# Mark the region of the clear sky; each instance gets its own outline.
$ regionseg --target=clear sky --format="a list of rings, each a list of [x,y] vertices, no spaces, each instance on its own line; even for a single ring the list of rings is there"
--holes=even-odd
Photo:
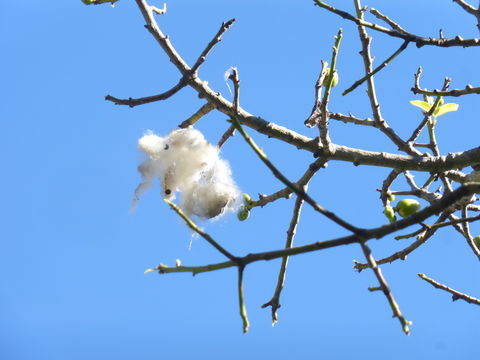
[[[383,266],[383,270],[406,318],[413,321],[411,336],[405,336],[382,294],[368,292],[366,287],[378,285],[370,270],[359,274],[352,269],[353,260],[364,261],[360,246],[341,247],[291,258],[277,326],[271,327],[270,310],[260,308],[273,294],[280,261],[253,263],[245,272],[245,297],[251,324],[249,334],[242,334],[237,302],[235,269],[198,275],[142,273],[160,263],[201,265],[225,260],[201,238],[194,237],[162,200],[158,184],[142,197],[135,212],[129,213],[130,200],[140,177],[136,169],[142,159],[135,144],[148,128],[165,135],[203,105],[194,92],[186,88],[170,100],[129,109],[104,101],[104,96],[137,97],[160,93],[175,84],[179,75],[147,31],[134,1],[120,0],[116,6],[86,6],[79,1],[0,1],[0,122],[2,177],[0,276],[0,358],[5,360],[116,359],[265,359],[336,359],[359,358],[462,359],[478,355],[479,311],[475,306],[459,301],[421,281],[416,274],[422,272],[457,289],[479,297],[480,267],[463,238],[449,230],[443,230],[406,260]],[[313,5],[312,1],[199,1],[171,0],[167,14],[156,19],[186,62],[192,63],[223,22],[233,17],[238,20],[200,69],[200,75],[215,90],[231,98],[222,75],[231,65],[239,68],[242,89],[241,106],[249,112],[314,138],[318,130],[305,128],[303,122],[310,112],[321,59],[330,60],[333,37],[341,26],[345,32],[338,60],[340,84],[333,92],[329,110],[371,118],[364,86],[344,98],[339,93],[361,76],[363,69],[356,26]],[[405,138],[420,121],[421,113],[408,102],[416,98],[410,91],[417,66],[423,66],[422,86],[440,88],[446,75],[453,78],[451,87],[480,86],[479,48],[417,48],[412,45],[376,77],[384,118]],[[359,227],[373,227],[386,223],[376,190],[390,170],[333,162],[311,182],[311,195],[323,205]],[[237,255],[283,248],[294,199],[255,209],[248,220],[240,223],[234,215],[202,226],[221,244]],[[437,36],[440,27],[446,36],[478,37],[474,19],[450,1],[371,1],[365,4],[383,11],[409,30],[424,36]],[[221,156],[230,162],[236,182],[244,192],[270,194],[282,187],[238,135],[225,144]],[[458,111],[439,118],[437,135],[442,153],[478,147],[478,106],[476,94],[453,100],[461,105]],[[255,140],[290,179],[298,179],[313,156],[249,130]],[[332,122],[331,136],[334,143],[371,150],[398,152],[376,129]],[[304,244],[345,235],[344,231],[305,207],[294,244]],[[212,112],[196,126],[214,144],[228,126],[225,115]],[[402,41],[369,31],[374,37],[372,50],[378,64],[400,46]],[[380,258],[407,246],[412,240],[395,241],[392,236],[370,243],[375,257]],[[331,0],[331,4],[352,12],[354,2]],[[402,180],[394,185],[395,190],[407,189]],[[472,232],[479,235],[480,227],[474,224]]]

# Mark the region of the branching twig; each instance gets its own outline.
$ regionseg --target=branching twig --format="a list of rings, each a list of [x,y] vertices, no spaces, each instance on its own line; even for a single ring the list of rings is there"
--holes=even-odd
[[[379,103],[377,99],[374,78],[368,75],[372,73],[372,58],[370,52],[371,37],[369,37],[363,25],[358,23],[358,31],[363,50],[360,52],[364,62],[364,66],[367,84],[367,93],[370,101],[370,105],[374,119],[377,124],[377,128],[381,130],[399,149],[404,151],[408,154],[413,155],[420,155],[422,154],[415,149],[409,144],[403,141],[387,123],[382,116]],[[359,0],[354,0],[358,19],[363,20],[363,12]]]
[[[258,156],[271,171],[275,177],[281,181],[307,203],[312,206],[313,209],[325,216],[342,227],[356,234],[362,234],[363,230],[352,225],[340,218],[332,212],[326,209],[317,203],[307,194],[286,178],[273,164],[264,153],[254,142],[248,134],[244,130],[236,118],[234,117],[232,120],[238,131]]]
[[[417,237],[417,240],[404,249],[401,250],[387,257],[377,260],[378,265],[390,263],[397,260],[406,260],[407,256],[408,255],[418,248],[434,235],[437,229],[432,227]],[[354,268],[359,272],[370,267],[369,263],[361,263],[354,260]],[[442,222],[447,218],[448,218],[448,214],[443,214],[437,219],[437,223]]]
[[[424,114],[424,118],[413,132],[409,139],[406,141],[409,143],[413,143],[418,137],[425,126],[430,121],[431,117],[434,113],[440,104],[441,96],[438,94],[432,106],[429,111]],[[419,80],[422,72],[422,68],[420,66],[415,76],[415,86],[419,86]],[[442,90],[444,91],[448,89],[451,79],[445,78]]]
[[[455,301],[459,299],[463,300],[471,304],[480,305],[480,299],[475,298],[460,292],[459,292],[428,277],[425,274],[421,273],[416,274],[422,279],[426,281],[436,288],[439,289],[446,291],[452,294],[452,300]]]
[[[434,229],[442,227],[450,226],[455,224],[464,223],[472,223],[478,220],[480,220],[480,214],[479,216],[469,217],[462,218],[445,222],[436,223],[431,225],[427,225],[421,224],[425,226],[424,227],[412,233],[403,235],[396,236],[395,239],[398,240],[410,238],[416,236],[429,229]]]
[[[258,207],[262,207],[281,198],[289,198],[294,191],[288,187],[286,187],[270,195],[259,195],[259,200],[255,201],[252,201],[249,205],[250,208]],[[311,163],[306,171],[299,180],[294,183],[298,188],[302,188],[306,184],[307,184],[317,171],[321,168],[326,167],[326,159],[322,158],[318,158],[312,163]]]
[[[426,38],[407,32],[406,30],[400,31],[396,29],[389,29],[374,23],[368,22],[364,20],[360,17],[356,17],[347,12],[335,8],[319,0],[314,0],[315,4],[329,11],[355,23],[360,26],[364,26],[391,36],[414,42],[418,48],[426,45],[430,45],[442,47],[446,47],[459,46],[463,47],[478,46],[480,45],[480,39],[475,38],[473,39],[463,39],[460,35],[452,39],[440,38],[438,39],[430,37]]]
[[[467,197],[480,192],[480,184],[469,183],[461,186],[452,192],[445,195],[440,199],[434,202],[430,205],[408,217],[387,225],[365,230],[361,237],[357,235],[350,235],[330,240],[319,241],[305,245],[290,248],[258,253],[249,254],[243,257],[236,257],[235,261],[231,261],[200,266],[186,267],[175,267],[171,268],[162,264],[153,270],[163,273],[182,272],[189,272],[195,274],[233,267],[239,264],[245,265],[262,260],[271,260],[279,258],[307,253],[360,242],[360,239],[367,241],[371,239],[380,239],[392,233],[412,225],[420,223],[433,215],[443,211],[463,198]],[[447,215],[441,215],[438,221],[443,221]],[[380,264],[380,260],[376,262]]]
[[[401,312],[398,304],[395,300],[388,284],[385,279],[372,254],[370,249],[364,241],[359,241],[366,259],[369,265],[372,269],[380,285],[381,289],[388,301],[393,312],[393,316],[398,318],[402,326],[403,331],[407,336],[410,332],[409,327],[412,323],[405,318]]]
[[[207,56],[214,46],[221,41],[221,38],[224,33],[231,27],[236,20],[237,19],[233,18],[226,22],[223,22],[220,28],[214,37],[202,52],[191,69],[192,72],[195,73],[197,72],[199,68],[203,63],[206,59]]]
[[[271,307],[272,321],[272,326],[278,321],[278,316],[277,311],[280,307],[280,298],[281,292],[283,288],[286,276],[286,271],[288,263],[288,256],[282,258],[282,261],[278,277],[276,288],[274,294],[270,300],[266,303],[262,305],[262,308]],[[292,248],[297,226],[300,218],[301,209],[303,204],[303,199],[297,197],[296,201],[294,206],[293,213],[287,233],[287,239],[285,245],[285,249]],[[308,185],[305,185],[302,190],[306,192]]]
[[[453,89],[448,91],[435,89],[433,90],[422,89],[418,87],[412,87],[411,90],[414,94],[420,94],[432,96],[448,96],[457,97],[470,94],[480,94],[480,87],[474,87],[471,85],[466,85],[465,89]]]

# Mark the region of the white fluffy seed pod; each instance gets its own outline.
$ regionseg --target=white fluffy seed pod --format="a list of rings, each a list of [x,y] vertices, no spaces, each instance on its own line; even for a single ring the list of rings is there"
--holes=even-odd
[[[144,181],[135,189],[134,206],[140,195],[150,187],[154,178],[159,178],[162,185],[163,198],[170,200],[174,199],[176,191],[182,194],[180,207],[188,215],[196,215],[203,218],[212,218],[222,214],[226,211],[235,207],[238,203],[240,193],[231,176],[231,171],[227,162],[219,158],[219,152],[218,148],[208,143],[201,132],[190,127],[173,131],[165,137],[161,137],[151,132],[147,132],[139,141],[139,149],[148,155],[148,159],[138,167]]]

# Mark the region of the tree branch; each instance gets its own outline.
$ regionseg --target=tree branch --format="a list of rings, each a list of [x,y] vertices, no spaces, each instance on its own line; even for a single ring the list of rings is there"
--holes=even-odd
[[[406,335],[410,335],[409,325],[413,324],[405,318],[401,312],[398,304],[394,298],[389,286],[385,279],[372,254],[370,249],[363,240],[359,242],[369,265],[372,269],[380,285],[380,288],[384,294],[388,301],[393,312],[393,316],[398,318],[402,326],[403,331]]]
[[[400,38],[415,43],[417,47],[422,47],[428,45],[443,47],[448,47],[459,46],[463,47],[480,46],[480,39],[476,38],[470,39],[463,39],[460,35],[452,39],[441,38],[437,39],[432,37],[426,38],[407,32],[406,30],[400,31],[396,29],[389,29],[374,23],[368,22],[358,17],[356,17],[347,12],[335,8],[319,0],[314,0],[316,5],[355,23],[360,26],[364,26],[386,34],[390,36]]]
[[[175,94],[184,87],[188,85],[188,82],[185,77],[182,77],[176,85],[167,91],[163,93],[156,95],[145,97],[133,99],[134,98],[121,99],[108,95],[105,96],[105,100],[113,102],[117,105],[127,105],[131,108],[136,106],[154,102],[168,99]]]
[[[455,301],[459,299],[463,300],[471,304],[480,305],[480,299],[475,298],[460,292],[459,292],[428,277],[425,274],[421,273],[416,274],[422,279],[426,281],[436,288],[439,289],[446,291],[452,294],[452,301]]]
[[[462,199],[476,193],[480,193],[480,184],[473,183],[469,183],[461,186],[452,192],[445,195],[440,199],[434,202],[430,205],[408,217],[387,225],[382,226],[365,230],[361,237],[355,234],[329,240],[319,241],[305,245],[290,248],[258,253],[254,253],[241,257],[236,257],[237,262],[231,261],[200,266],[188,267],[179,267],[171,268],[162,264],[152,270],[162,273],[183,272],[190,272],[194,274],[206,272],[238,266],[238,263],[245,265],[262,260],[272,260],[286,256],[290,256],[302,254],[350,244],[357,243],[361,240],[366,241],[373,239],[380,239],[390,234],[407,227],[422,222],[431,216],[441,212]]]

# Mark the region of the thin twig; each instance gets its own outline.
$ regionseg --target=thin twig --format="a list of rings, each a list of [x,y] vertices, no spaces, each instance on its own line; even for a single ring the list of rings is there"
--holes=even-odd
[[[356,227],[350,224],[336,215],[332,212],[326,209],[313,200],[310,196],[300,189],[286,178],[272,163],[261,149],[257,146],[253,140],[245,131],[235,117],[232,120],[237,129],[241,134],[242,136],[262,161],[271,171],[273,175],[309,204],[315,210],[339,225],[344,228],[356,234],[362,234],[364,230]]]
[[[401,172],[402,171],[396,170],[398,169],[393,169],[385,179],[382,184],[382,188],[380,191],[380,199],[381,199],[384,206],[386,206],[388,201],[388,198],[390,191],[389,189],[391,185],[395,180]]]
[[[432,279],[428,277],[425,274],[421,273],[416,274],[422,279],[426,281],[436,288],[439,289],[446,291],[452,294],[452,301],[455,301],[459,299],[463,300],[471,304],[480,305],[480,299],[475,298],[463,293],[457,291]]]
[[[472,251],[477,257],[480,261],[480,248],[479,250],[474,242],[473,237],[470,231],[470,226],[468,225],[472,222],[470,221],[469,221],[467,205],[463,205],[465,206],[462,206],[462,218],[459,220],[464,220],[460,223],[463,225],[464,237],[466,238],[467,242],[470,247]]]
[[[412,87],[411,90],[414,94],[420,94],[432,96],[442,96],[446,97],[449,96],[453,97],[457,97],[470,94],[480,94],[480,87],[474,87],[471,85],[466,85],[465,89],[453,89],[448,91],[435,89],[433,90],[422,89],[417,87]]]
[[[342,37],[342,29],[340,28],[335,38],[335,42],[332,53],[332,58],[330,70],[326,77],[325,92],[322,101],[320,105],[320,118],[317,125],[319,129],[320,133],[320,141],[325,152],[330,154],[334,152],[334,147],[331,142],[329,135],[328,124],[329,124],[328,119],[329,120],[327,107],[328,105],[330,94],[333,84],[336,69],[335,68],[339,49]],[[324,63],[322,67],[326,67]]]
[[[249,323],[244,298],[243,281],[243,277],[244,267],[239,265],[238,270],[238,286],[239,308],[239,312],[242,319],[243,327],[243,333],[248,333]]]
[[[438,107],[440,105],[441,97],[442,96],[438,95],[429,111],[425,113],[423,119],[417,127],[412,133],[412,134],[407,141],[409,143],[413,143],[418,137],[425,126],[430,121],[431,117]],[[419,83],[420,76],[422,72],[422,68],[420,66],[415,76],[415,85],[416,87]],[[442,90],[448,89],[451,79],[445,78]]]
[[[477,27],[480,31],[480,9],[478,8],[476,8],[471,5],[467,3],[463,0],[454,0],[452,1],[456,3],[459,5],[468,13],[469,13],[475,17],[477,21]]]
[[[191,69],[193,73],[197,72],[199,68],[206,59],[207,56],[214,46],[221,41],[221,38],[224,33],[231,27],[236,20],[237,19],[233,18],[226,22],[223,22],[220,28],[214,37],[208,44],[204,50],[202,52]]]
[[[117,105],[126,105],[132,108],[136,106],[154,102],[168,99],[175,94],[180,90],[188,85],[188,82],[185,77],[182,77],[176,85],[167,91],[163,93],[156,95],[139,98],[134,99],[132,98],[125,99],[121,99],[108,95],[105,96],[105,100],[113,102]]]
[[[233,103],[234,109],[235,114],[238,115],[240,107],[239,103],[240,93],[240,82],[238,74],[238,68],[232,68],[230,73],[229,78],[233,83],[234,89],[234,99]],[[226,141],[231,137],[235,135],[235,129],[236,131],[235,125],[232,124],[224,133],[217,144],[218,148],[221,148]]]
[[[224,144],[230,137],[234,136],[235,132],[236,129],[234,125],[230,125],[228,128],[221,137],[217,144],[217,148],[221,148]]]
[[[328,63],[322,60],[321,63],[321,69],[317,80],[315,86],[315,101],[310,116],[305,120],[304,124],[308,127],[313,127],[316,123],[320,115],[320,108],[322,96],[322,91],[325,80],[327,75],[327,71]]]
[[[407,47],[410,42],[406,39],[403,44],[389,57],[385,60],[377,67],[371,72],[355,82],[355,83],[348,88],[344,91],[343,90],[342,95],[346,95],[355,89],[369,78],[377,73],[384,68],[396,57],[407,48]]]
[[[378,265],[384,264],[391,263],[397,260],[406,260],[408,255],[417,249],[436,233],[437,228],[430,228],[416,238],[418,239],[404,249],[384,258],[376,261]],[[359,272],[370,267],[369,263],[361,263],[354,260],[354,268]],[[442,222],[447,218],[448,218],[448,214],[443,214],[437,219],[437,223]]]
[[[284,284],[286,276],[286,271],[288,263],[288,256],[283,257],[278,277],[276,288],[274,294],[270,300],[266,303],[262,305],[262,308],[271,307],[272,321],[272,326],[278,321],[278,316],[277,311],[280,307],[280,297]],[[294,238],[299,220],[302,207],[304,200],[298,197],[297,198],[294,207],[292,216],[289,227],[287,231],[287,237],[285,245],[285,248],[292,248]],[[309,185],[305,185],[302,190],[306,192]]]
[[[371,37],[367,33],[364,26],[362,24],[358,24],[358,31],[363,50],[360,53],[364,62],[364,71],[367,78],[367,92],[374,120],[377,124],[377,128],[381,130],[400,150],[404,151],[408,154],[418,156],[422,154],[419,151],[415,149],[408,143],[403,141],[388,124],[382,116],[379,102],[377,101],[376,90],[373,76],[368,76],[372,71],[372,58],[370,52]],[[355,0],[355,6],[358,18],[363,20],[363,12],[359,0]]]
[[[458,219],[445,222],[437,223],[431,225],[427,225],[424,227],[412,233],[403,235],[396,236],[395,239],[398,240],[410,238],[416,236],[429,229],[434,229],[448,226],[461,223],[472,223],[478,220],[480,220],[480,214],[479,216],[460,218]]]
[[[397,317],[401,323],[402,329],[406,335],[410,335],[409,325],[413,324],[405,318],[401,312],[398,304],[394,298],[389,286],[385,279],[372,254],[370,249],[364,241],[359,241],[366,259],[369,265],[372,269],[380,285],[381,289],[388,301],[393,312],[393,317]]]
[[[175,204],[165,199],[164,201],[184,220],[189,227],[191,229],[197,233],[201,236],[216,249],[230,260],[238,264],[238,258],[233,255],[216,242],[210,235],[206,233],[197,226],[188,216],[184,214],[182,210],[178,208]]]
[[[234,261],[230,261],[219,263],[199,266],[187,267],[182,266],[171,268],[162,264],[152,270],[162,273],[189,272],[193,274],[202,273],[242,265],[247,265],[251,263],[263,260],[271,260],[279,258],[307,253],[350,244],[357,243],[361,240],[366,241],[373,239],[380,239],[390,234],[407,227],[424,221],[431,216],[443,211],[461,199],[472,195],[472,194],[480,192],[480,184],[468,183],[461,186],[452,192],[445,195],[440,199],[434,202],[430,205],[408,217],[387,225],[365,230],[361,237],[355,234],[329,240],[319,241],[305,245],[289,248],[291,249],[282,249],[258,253],[249,254],[243,257],[237,257]],[[441,220],[442,214],[439,218]]]
[[[350,114],[346,115],[338,113],[329,113],[329,118],[332,119],[344,122],[345,123],[352,123],[358,125],[362,125],[376,127],[377,123],[369,118],[363,119],[358,118]]]
[[[182,122],[179,126],[179,128],[186,128],[193,125],[203,117],[213,110],[214,108],[215,110],[215,106],[213,103],[207,102],[207,103],[203,105],[200,109],[187,119]]]
[[[316,5],[355,23],[360,26],[367,27],[386,34],[390,36],[400,38],[415,43],[417,47],[422,47],[428,45],[443,47],[462,46],[460,47],[480,46],[480,39],[476,38],[470,39],[463,39],[460,35],[452,39],[442,38],[438,39],[430,37],[422,37],[406,31],[407,30],[400,31],[396,29],[389,29],[374,23],[368,22],[364,20],[361,16],[356,17],[347,12],[335,8],[319,0],[314,0]]]
[[[262,207],[281,198],[290,198],[293,191],[290,187],[286,187],[270,195],[259,195],[259,200],[255,201],[251,201],[249,205],[250,208],[258,207]],[[310,181],[310,180],[319,169],[326,167],[327,160],[323,158],[318,158],[312,163],[308,167],[308,168],[299,180],[294,183],[298,188],[301,188]]]
[[[397,23],[391,19],[387,16],[383,14],[379,11],[377,9],[371,8],[370,11],[371,15],[372,14],[379,19],[382,20],[388,24],[391,28],[400,32],[407,33],[409,33],[404,29]]]

